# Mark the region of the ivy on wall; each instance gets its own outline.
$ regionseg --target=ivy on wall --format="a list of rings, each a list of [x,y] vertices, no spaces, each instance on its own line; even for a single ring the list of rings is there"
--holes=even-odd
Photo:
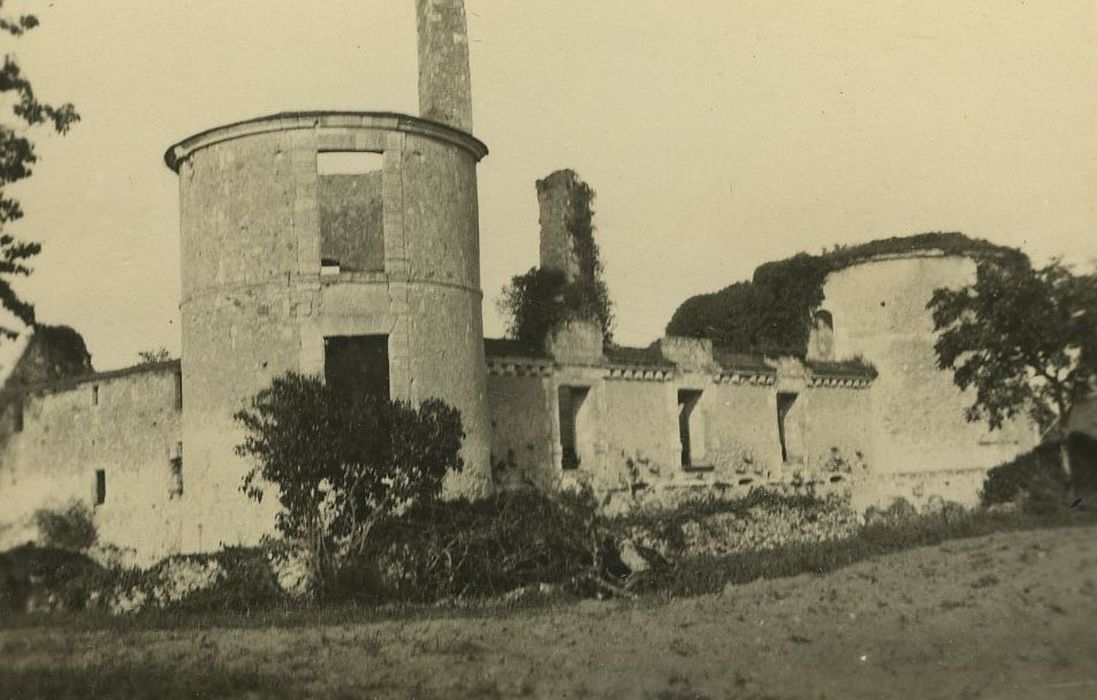
[[[734,352],[805,356],[812,323],[812,313],[824,303],[823,285],[828,274],[876,256],[935,250],[950,255],[967,255],[975,258],[1004,257],[1027,262],[1027,258],[1018,250],[1004,247],[957,233],[932,232],[912,236],[883,239],[856,246],[838,246],[819,255],[800,253],[788,259],[763,264],[756,269],[751,281],[737,282],[717,292],[690,297],[677,308],[666,328],[667,334],[711,339],[715,344]]]
[[[503,289],[498,308],[507,320],[507,336],[533,348],[542,348],[549,332],[568,320],[596,321],[602,329],[604,344],[612,344],[613,310],[607,287],[603,279],[604,268],[594,236],[593,213],[594,190],[584,182],[578,181],[572,197],[565,224],[573,243],[579,266],[579,276],[570,281],[562,270],[535,268],[514,277]]]

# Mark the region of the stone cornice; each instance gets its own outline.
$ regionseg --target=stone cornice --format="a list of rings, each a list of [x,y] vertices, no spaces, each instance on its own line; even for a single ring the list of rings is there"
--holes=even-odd
[[[607,379],[616,379],[638,381],[651,381],[664,382],[674,378],[676,371],[673,367],[655,366],[609,365]]]
[[[775,372],[771,372],[748,370],[722,370],[712,375],[714,384],[742,384],[758,386],[767,386],[775,384],[777,376]]]
[[[230,140],[269,132],[305,129],[372,129],[384,131],[397,131],[415,134],[452,144],[465,150],[479,161],[488,154],[488,149],[485,144],[471,135],[447,125],[413,116],[395,113],[381,112],[310,111],[281,113],[252,119],[212,128],[189,137],[172,146],[165,152],[164,159],[168,167],[177,172],[182,162],[193,153],[208,146]]]
[[[835,376],[819,375],[809,375],[807,378],[807,383],[809,387],[820,388],[835,388],[866,389],[870,387],[874,380],[866,377]]]
[[[550,360],[516,357],[488,357],[486,361],[487,373],[493,376],[521,376],[544,377],[550,376],[553,371],[553,364]]]

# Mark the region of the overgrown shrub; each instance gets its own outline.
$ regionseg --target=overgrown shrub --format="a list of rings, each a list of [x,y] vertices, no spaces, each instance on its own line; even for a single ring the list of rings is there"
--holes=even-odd
[[[169,556],[147,570],[124,567],[75,566],[72,562],[64,573],[51,575],[45,586],[57,599],[59,608],[66,610],[100,610],[116,614],[152,610],[246,613],[272,608],[284,603],[287,597],[278,585],[270,565],[266,549],[231,547],[213,553]]]
[[[532,492],[508,492],[474,502],[463,500],[425,503],[387,522],[375,539],[374,546],[343,576],[344,592],[363,591],[380,598],[422,602],[449,597],[494,597],[526,585],[557,584],[576,592],[611,586],[621,571],[613,543],[599,521],[593,499],[586,494],[564,494],[548,497]]]
[[[61,509],[38,509],[32,517],[41,537],[41,544],[46,547],[77,551],[83,551],[94,545],[99,538],[91,510],[84,502],[74,500]]]
[[[85,600],[81,593],[81,582],[92,579],[102,573],[102,568],[89,558],[79,553],[63,549],[25,545],[0,553],[0,610],[23,611],[31,607],[61,607],[65,609],[83,609]]]
[[[165,560],[148,572],[149,577],[163,591],[179,569],[196,565],[217,574],[209,577],[210,584],[194,587],[184,595],[166,596],[157,602],[164,608],[205,612],[226,612],[245,613],[270,608],[284,602],[286,597],[273,574],[264,548],[231,547],[213,553],[175,557]],[[184,564],[183,568],[176,565],[173,572],[172,563]],[[175,587],[178,591],[180,587],[177,582]]]
[[[984,506],[1020,502],[1031,512],[1047,512],[1072,505],[1067,479],[1061,467],[1058,443],[1047,443],[989,471],[982,490],[982,502]],[[1097,499],[1097,440],[1081,433],[1072,433],[1067,441],[1073,465],[1074,494],[1085,501]]]
[[[366,548],[373,530],[395,511],[434,501],[440,493],[445,475],[463,470],[460,448],[464,435],[459,411],[439,400],[426,400],[418,406],[371,396],[348,395],[314,377],[290,373],[280,377],[253,398],[250,409],[235,414],[247,434],[236,452],[255,461],[241,488],[251,499],[262,500],[264,482],[276,485],[282,509],[275,524],[289,541],[301,544],[308,555],[318,593],[323,594],[346,558]]]
[[[677,562],[696,559],[696,552],[686,550],[687,540],[697,539],[694,532],[703,521],[731,516],[765,529],[770,521],[754,523],[761,513],[780,519],[793,510],[811,525],[834,514],[836,503],[809,495],[784,495],[758,490],[739,500],[697,499],[670,509],[642,511],[614,518],[603,517],[590,493],[545,495],[534,492],[505,492],[478,502],[458,501],[429,503],[392,519],[375,533],[374,545],[342,573],[340,589],[343,596],[421,603],[450,597],[490,597],[546,583],[577,595],[620,595],[644,577],[634,573],[621,561],[620,553],[626,541],[653,556],[652,565],[662,565],[663,550]],[[657,540],[661,545],[651,548],[647,540]],[[740,542],[727,542],[731,550]]]

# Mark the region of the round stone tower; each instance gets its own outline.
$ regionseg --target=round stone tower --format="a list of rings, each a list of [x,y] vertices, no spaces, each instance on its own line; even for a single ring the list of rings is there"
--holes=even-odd
[[[935,289],[963,287],[975,281],[976,264],[973,258],[932,249],[899,254],[874,256],[829,274],[824,285],[824,303],[833,331],[833,354],[839,360],[860,356],[874,364],[880,374],[873,387],[873,409],[874,475],[886,481],[907,482],[906,486],[930,496],[934,491],[947,500],[971,501],[982,482],[983,470],[1007,460],[1032,446],[1034,434],[1030,427],[1018,422],[991,433],[984,423],[969,423],[964,415],[973,397],[955,387],[951,372],[937,369],[935,347],[937,337],[927,305]],[[902,493],[903,483],[890,483],[880,486],[884,492]]]
[[[261,508],[246,500],[238,489],[249,465],[233,453],[242,436],[232,415],[275,377],[288,371],[319,375],[346,392],[382,394],[416,403],[434,397],[459,408],[467,436],[464,443],[465,472],[448,479],[447,492],[474,495],[490,488],[489,445],[482,324],[476,166],[488,149],[471,135],[463,4],[458,0],[418,0],[421,67],[431,68],[420,90],[445,92],[430,115],[439,121],[395,114],[363,112],[318,112],[279,114],[220,127],[190,137],[167,150],[165,161],[180,177],[184,470],[193,527],[182,547],[191,551],[253,540],[270,531],[275,498],[267,497]],[[458,91],[446,82],[446,69],[454,73]]]

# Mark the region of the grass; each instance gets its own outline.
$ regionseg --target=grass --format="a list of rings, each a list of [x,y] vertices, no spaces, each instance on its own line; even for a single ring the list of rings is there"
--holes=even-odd
[[[55,666],[12,669],[0,668],[0,697],[18,700],[25,698],[89,699],[106,698],[149,699],[174,698],[220,698],[257,695],[266,698],[293,697],[283,679],[250,672],[228,670],[215,664],[185,669],[172,666],[143,663],[99,663],[80,668]]]

